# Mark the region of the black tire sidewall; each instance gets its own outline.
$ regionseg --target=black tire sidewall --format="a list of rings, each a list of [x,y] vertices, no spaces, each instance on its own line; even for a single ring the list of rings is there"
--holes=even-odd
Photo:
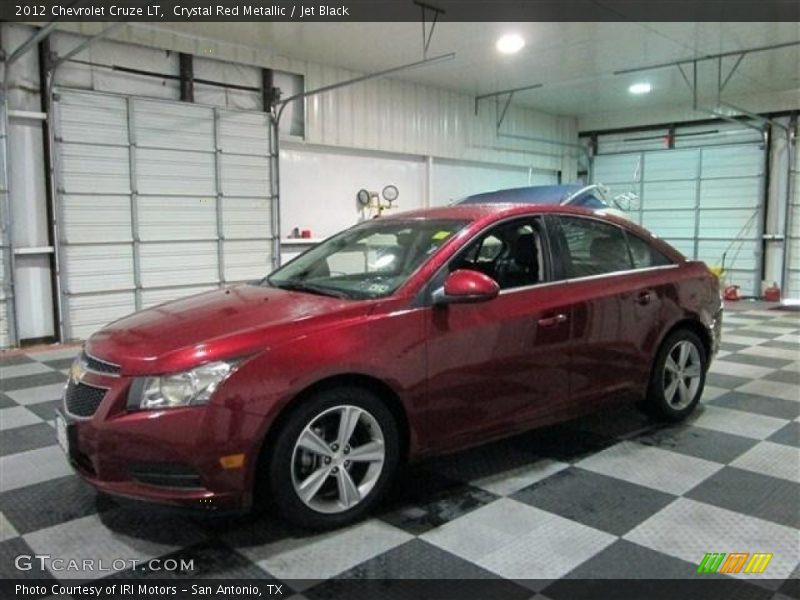
[[[296,525],[311,529],[326,529],[339,527],[361,519],[379,502],[395,475],[399,461],[399,437],[398,428],[392,413],[381,398],[369,390],[353,386],[343,386],[317,391],[301,401],[282,424],[269,451],[271,456],[266,457],[267,473],[261,473],[261,477],[268,477],[270,498],[285,518]],[[320,513],[306,506],[295,492],[291,474],[292,457],[296,441],[303,430],[313,419],[326,410],[344,404],[355,406],[367,411],[375,418],[381,428],[384,437],[385,451],[383,470],[377,482],[366,498],[354,507],[344,512],[332,514]]]
[[[708,360],[705,348],[700,338],[693,332],[687,329],[679,329],[668,336],[661,345],[654,364],[645,405],[649,412],[655,416],[670,421],[681,421],[693,412],[703,394],[708,366]],[[700,355],[702,367],[700,384],[695,397],[687,407],[677,410],[668,403],[664,396],[663,375],[667,358],[674,346],[681,341],[689,341],[696,347]]]

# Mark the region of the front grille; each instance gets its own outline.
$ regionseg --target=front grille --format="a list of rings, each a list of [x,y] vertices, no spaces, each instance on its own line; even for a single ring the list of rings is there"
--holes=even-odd
[[[106,393],[105,389],[99,388],[82,383],[74,383],[71,379],[67,386],[65,394],[65,404],[67,412],[75,416],[82,417],[91,417],[97,410]]]
[[[81,358],[81,362],[85,365],[88,370],[100,373],[117,375],[121,371],[119,366],[96,358],[82,351]]]

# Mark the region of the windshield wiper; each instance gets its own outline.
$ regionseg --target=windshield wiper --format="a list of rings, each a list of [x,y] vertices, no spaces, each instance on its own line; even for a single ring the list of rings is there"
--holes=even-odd
[[[300,291],[320,295],[345,299],[349,299],[350,297],[347,293],[305,282],[295,281],[290,281],[278,283],[269,281],[269,284],[280,289],[291,291]]]

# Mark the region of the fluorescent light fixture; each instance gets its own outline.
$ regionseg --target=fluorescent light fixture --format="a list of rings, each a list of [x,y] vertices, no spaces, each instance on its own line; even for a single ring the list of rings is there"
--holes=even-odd
[[[496,47],[499,52],[505,54],[514,54],[520,51],[524,47],[525,43],[524,39],[519,34],[506,34],[499,38],[496,43]]]
[[[648,82],[639,82],[631,85],[628,89],[629,93],[636,95],[640,95],[650,93],[652,89],[652,85]]]

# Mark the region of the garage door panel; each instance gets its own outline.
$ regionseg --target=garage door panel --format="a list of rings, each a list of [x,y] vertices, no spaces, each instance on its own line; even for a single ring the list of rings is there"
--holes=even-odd
[[[78,142],[96,145],[104,144],[128,146],[129,140],[127,106],[124,98],[100,94],[62,92],[58,94],[57,130],[59,139],[64,142]]]
[[[643,184],[642,201],[642,207],[647,210],[658,209],[687,209],[694,208],[696,203],[697,189],[696,181],[681,181],[649,182]]]
[[[130,177],[128,147],[114,147],[94,146],[83,144],[61,144],[59,160],[60,188],[64,193],[85,194],[99,193],[110,194],[130,194]]]
[[[215,195],[214,154],[208,153],[136,148],[136,183],[138,192],[147,195],[193,195],[204,196]]]
[[[752,272],[756,267],[756,257],[757,245],[755,241],[714,240],[700,240],[698,244],[698,258],[711,265],[721,265],[723,252],[726,254],[725,269],[733,269],[751,272],[751,278],[748,285],[752,285]]]
[[[249,198],[223,197],[222,202],[222,217],[224,237],[228,239],[243,238],[263,238],[272,237],[271,201],[263,198]]]
[[[140,266],[142,286],[146,288],[214,283],[218,281],[218,273],[217,260],[218,251],[216,242],[175,242],[171,243],[145,243],[140,246]]]
[[[225,196],[269,197],[270,193],[270,183],[269,174],[270,164],[268,159],[264,157],[255,157],[239,155],[223,155],[221,159],[221,175],[222,191]]]
[[[190,240],[213,239],[217,237],[216,197],[197,198],[158,196],[142,196],[137,199],[139,220],[139,232],[141,241]]]
[[[643,211],[642,216],[642,225],[658,236],[666,238],[692,238],[695,234],[695,210],[674,210],[672,211]]]
[[[142,292],[142,308],[150,308],[157,305],[204,292],[219,289],[217,286],[193,286],[191,287],[169,288],[164,289],[146,290]]]
[[[702,150],[702,166],[701,175],[704,179],[709,178],[756,177],[760,176],[763,172],[764,150],[757,145],[737,145],[728,147],[708,148]]]
[[[696,179],[698,174],[698,162],[699,151],[693,150],[674,150],[659,152],[649,152],[645,154],[644,165],[644,177],[646,181],[664,181]]]
[[[271,248],[268,240],[261,241],[224,241],[225,280],[230,282],[245,281],[260,279],[267,275],[271,270]]]
[[[133,263],[133,250],[130,244],[105,244],[96,245],[67,246],[63,248],[64,261],[66,265],[65,292],[69,294],[76,294],[114,290],[130,289],[134,288]]]
[[[751,208],[755,210],[759,205],[763,194],[762,185],[762,178],[754,178],[718,179],[705,180],[701,181],[700,200],[701,207],[708,208]]]
[[[97,196],[63,195],[61,199],[62,217],[62,226],[60,232],[63,242],[71,244],[84,243],[113,242],[128,242],[132,241],[130,196],[109,195]]]
[[[95,331],[101,328],[108,323],[135,312],[135,296],[132,292],[109,293],[74,297],[70,298],[68,320],[70,326],[67,339],[86,339]]]
[[[59,89],[57,100],[56,164],[58,172],[58,213],[61,219],[60,238],[66,335],[71,339],[84,337],[108,322],[142,308],[218,287],[224,258],[223,237],[242,240],[225,242],[229,255],[226,273],[235,280],[259,279],[270,269],[272,227],[270,117],[262,112],[230,111],[183,103]]]
[[[686,239],[662,238],[685,256],[690,259],[694,258],[694,240],[690,239]]]
[[[195,106],[186,103],[178,104],[137,99],[133,101],[136,145],[140,147],[192,150],[204,150],[210,152],[214,151],[214,131],[213,110],[207,107]]]
[[[628,183],[639,182],[641,175],[641,166],[642,155],[638,153],[632,154],[606,155],[599,155],[594,158],[593,171],[594,182],[603,183],[609,185],[615,183]]]
[[[269,119],[267,115],[238,112],[219,111],[219,146],[223,153],[244,154],[251,155],[268,156],[270,152],[270,146]]]
[[[702,238],[742,238],[752,240],[756,237],[758,225],[753,210],[727,209],[725,210],[713,210],[700,211],[700,230]]]

